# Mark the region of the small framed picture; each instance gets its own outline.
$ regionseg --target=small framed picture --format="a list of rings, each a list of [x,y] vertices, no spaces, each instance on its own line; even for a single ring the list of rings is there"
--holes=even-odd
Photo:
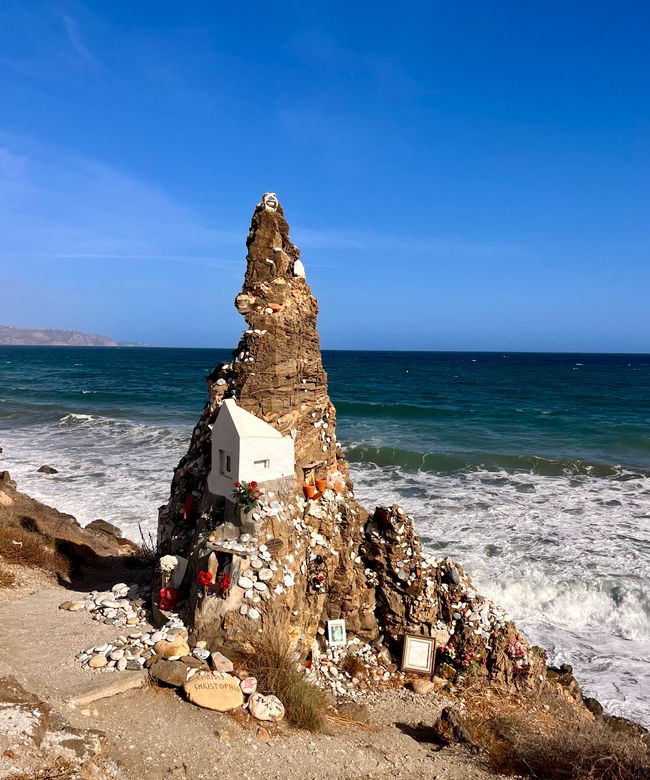
[[[436,642],[435,638],[425,637],[417,635],[406,634],[404,638],[402,662],[401,667],[403,671],[407,672],[431,675],[433,673],[436,648]]]
[[[347,641],[345,621],[344,619],[328,620],[327,622],[328,642],[330,646],[342,646],[346,645]]]

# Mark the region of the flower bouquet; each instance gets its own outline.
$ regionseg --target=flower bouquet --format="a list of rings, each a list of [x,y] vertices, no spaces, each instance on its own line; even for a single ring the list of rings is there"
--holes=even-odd
[[[214,584],[214,577],[212,573],[206,570],[201,570],[198,574],[198,579],[199,585],[203,587],[204,593],[207,598],[208,588]]]
[[[178,565],[178,559],[172,555],[165,555],[160,559],[159,563],[162,577],[163,587],[166,588],[168,584],[172,574]]]
[[[237,505],[243,508],[245,514],[249,513],[254,509],[258,507],[262,493],[256,481],[247,482],[237,482],[233,483],[234,491],[233,489],[232,497]]]

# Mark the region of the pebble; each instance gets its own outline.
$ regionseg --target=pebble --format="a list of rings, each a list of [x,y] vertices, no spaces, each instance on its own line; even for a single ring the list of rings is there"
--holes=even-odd
[[[231,673],[234,669],[234,665],[232,661],[219,652],[215,652],[217,653],[212,653],[211,661],[215,671],[222,673]]]
[[[257,679],[254,677],[247,677],[241,680],[240,685],[242,692],[246,695],[251,695],[255,693],[257,689]]]
[[[237,585],[245,590],[251,589],[254,585],[254,581],[250,578],[246,576],[241,576],[238,581]]]

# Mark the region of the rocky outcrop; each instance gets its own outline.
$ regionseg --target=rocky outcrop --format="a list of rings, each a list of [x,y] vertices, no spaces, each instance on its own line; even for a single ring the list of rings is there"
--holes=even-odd
[[[102,734],[94,730],[73,728],[68,724],[34,693],[23,688],[13,676],[2,676],[0,680],[0,773],[2,777],[26,778],[83,777],[98,780],[118,780],[124,775],[103,757]]]
[[[0,534],[9,541],[4,551],[0,549],[0,554],[9,562],[23,563],[28,566],[47,567],[48,555],[62,557],[71,565],[73,572],[79,573],[84,570],[113,570],[120,561],[126,561],[138,552],[137,546],[132,542],[107,533],[102,529],[83,528],[73,516],[62,513],[18,491],[8,472],[4,471],[0,475]],[[56,566],[52,564],[51,571],[56,572]]]
[[[377,508],[372,516],[355,501],[348,466],[336,438],[336,414],[327,392],[327,379],[322,364],[316,320],[318,307],[307,282],[298,249],[292,244],[283,211],[274,194],[266,194],[255,209],[247,242],[248,254],[243,288],[234,303],[248,325],[231,361],[220,364],[208,377],[208,399],[186,454],[175,471],[170,500],[160,511],[158,542],[159,554],[171,554],[188,561],[183,578],[177,584],[182,614],[195,639],[207,640],[212,649],[238,642],[269,614],[284,621],[287,632],[300,655],[317,660],[325,621],[344,617],[348,635],[372,646],[389,674],[406,632],[436,638],[449,674],[475,672],[511,685],[537,685],[544,670],[543,656],[518,635],[505,613],[475,591],[469,577],[450,559],[438,560],[425,554],[411,522],[401,507]],[[206,489],[211,463],[211,429],[224,399],[229,399],[295,440],[295,479],[264,487],[258,506],[240,521]],[[232,556],[232,581],[225,587],[218,585],[218,570],[227,556]],[[303,498],[303,481],[326,480],[314,497]],[[368,652],[361,646],[352,665],[356,668]]]

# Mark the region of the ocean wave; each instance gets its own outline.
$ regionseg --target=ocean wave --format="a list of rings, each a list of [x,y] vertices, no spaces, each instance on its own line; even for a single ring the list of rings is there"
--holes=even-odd
[[[494,453],[461,453],[421,452],[386,446],[375,446],[364,444],[354,444],[343,448],[347,457],[353,463],[370,463],[380,466],[397,466],[409,469],[431,472],[455,472],[468,469],[475,470],[487,469],[494,471],[502,469],[515,472],[529,472],[547,476],[584,475],[602,478],[616,477],[621,478],[648,476],[649,472],[624,468],[619,465],[611,465],[587,461],[575,458],[556,459],[533,455]]]
[[[604,589],[598,584],[572,580],[553,581],[544,576],[534,575],[508,582],[493,583],[489,588],[491,597],[514,614],[537,615],[540,622],[553,624],[580,635],[593,635],[604,634],[628,640],[650,642],[650,602],[642,588],[629,585],[620,585],[613,589]]]
[[[64,423],[70,424],[77,423],[85,423],[92,422],[98,419],[92,415],[80,413],[68,413],[60,418],[59,422],[63,424]]]
[[[385,403],[362,401],[337,401],[336,405],[337,413],[340,417],[362,417],[379,418],[386,417],[396,419],[436,419],[452,418],[458,416],[458,410],[404,402]]]

